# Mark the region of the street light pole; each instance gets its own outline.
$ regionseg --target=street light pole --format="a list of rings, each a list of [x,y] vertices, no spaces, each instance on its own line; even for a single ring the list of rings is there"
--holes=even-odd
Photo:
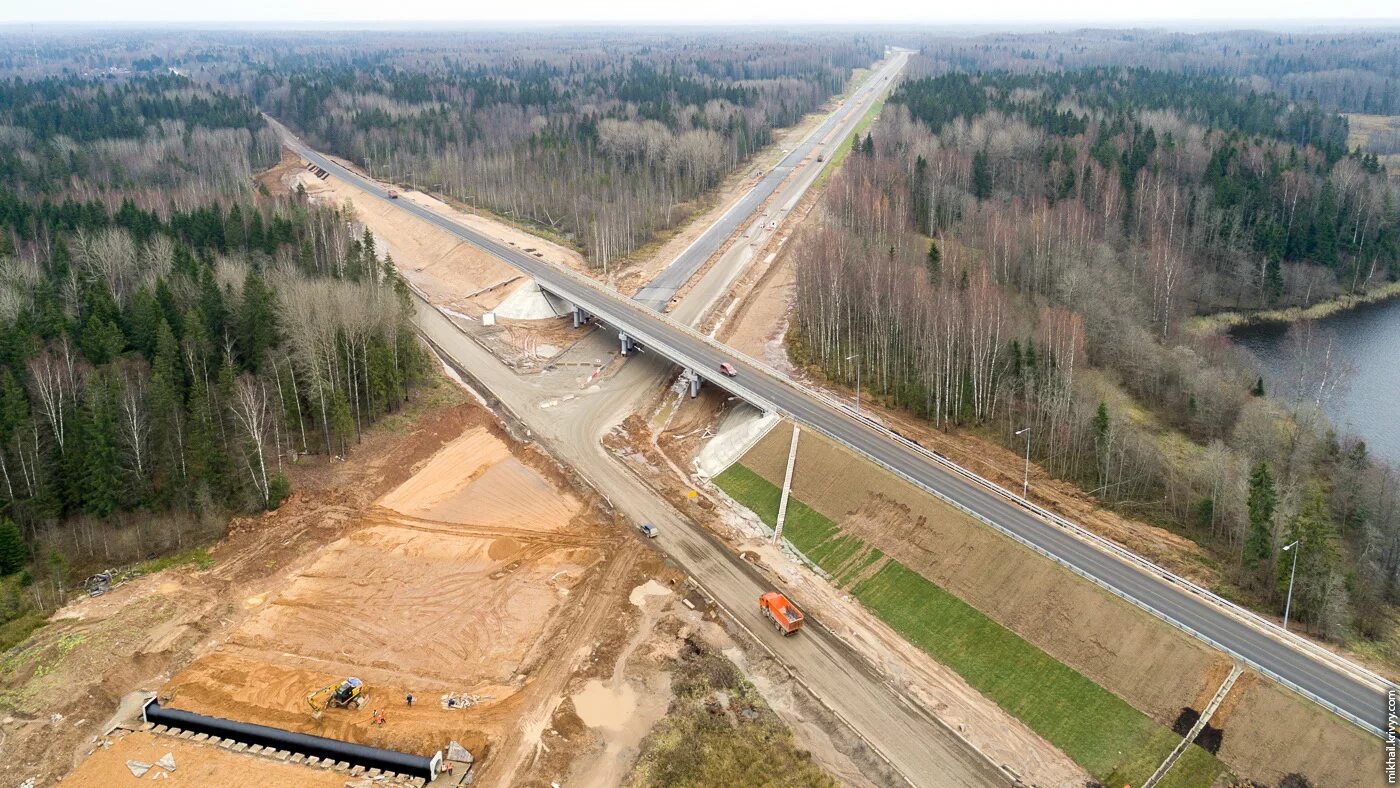
[[[1293,555],[1292,565],[1290,573],[1290,579],[1286,602],[1285,611],[1283,619],[1283,629],[1287,629],[1291,605],[1291,598],[1293,590],[1294,579],[1296,575],[1296,566],[1298,554],[1301,550],[1294,550],[1298,545],[1300,541],[1296,540],[1290,544],[1283,547],[1282,550],[1286,552],[1292,551]]]
[[[855,408],[856,417],[860,415],[860,401],[861,387],[860,383],[861,375],[861,366],[857,361],[856,368]],[[854,359],[859,359],[859,354],[853,354],[844,359],[850,361]]]
[[[1026,435],[1026,441],[1025,462],[1023,480],[1023,489],[1022,496],[1023,500],[1027,498],[1028,492],[1029,459],[1030,447],[1030,427],[1026,427],[1015,432],[1015,436]]]

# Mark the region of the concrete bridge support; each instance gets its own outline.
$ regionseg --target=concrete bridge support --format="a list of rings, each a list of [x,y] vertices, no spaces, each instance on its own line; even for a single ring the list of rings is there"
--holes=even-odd
[[[690,398],[695,398],[698,396],[700,387],[703,382],[703,378],[693,369],[688,367],[683,370],[682,378],[686,383]]]
[[[618,336],[620,342],[621,354],[625,356],[638,346],[636,344],[625,332],[619,332]]]

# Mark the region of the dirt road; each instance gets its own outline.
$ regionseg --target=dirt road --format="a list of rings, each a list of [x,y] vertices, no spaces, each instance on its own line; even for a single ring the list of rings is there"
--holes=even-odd
[[[457,364],[466,369],[512,410],[564,462],[579,472],[620,511],[637,522],[657,523],[662,533],[655,541],[741,623],[751,628],[757,638],[779,655],[819,697],[865,737],[910,782],[917,785],[958,786],[1004,785],[1010,782],[987,761],[907,697],[896,691],[850,648],[819,625],[809,626],[800,637],[782,638],[764,626],[756,611],[756,599],[769,585],[761,575],[636,478],[601,446],[602,434],[637,408],[637,400],[665,383],[673,371],[667,362],[642,355],[627,362],[619,372],[598,388],[561,404],[548,376],[519,377],[456,328],[434,308],[417,301],[419,329]],[[599,351],[611,344],[598,335]]]

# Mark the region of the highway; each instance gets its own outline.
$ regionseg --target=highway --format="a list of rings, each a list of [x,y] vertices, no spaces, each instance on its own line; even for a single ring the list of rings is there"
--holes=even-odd
[[[540,401],[556,402],[560,393],[539,375],[521,376],[468,337],[434,307],[416,299],[416,324],[441,354],[472,375],[507,407],[558,459],[577,472],[631,522],[652,522],[662,531],[656,543],[762,644],[780,656],[812,693],[866,739],[869,746],[912,785],[939,788],[1006,786],[1012,781],[914,701],[890,685],[864,659],[835,635],[814,622],[798,637],[785,638],[770,628],[757,612],[757,597],[772,587],[758,570],[721,544],[713,534],[677,510],[602,446],[603,433],[635,410],[638,402],[674,375],[674,368],[663,357],[645,355],[627,364],[598,392],[544,409]],[[566,389],[577,395],[577,385],[569,376]]]
[[[1325,662],[1198,596],[1116,557],[1033,514],[1007,499],[954,474],[913,448],[859,420],[815,394],[632,299],[481,234],[407,200],[395,200],[396,206],[511,264],[538,280],[543,287],[576,303],[611,326],[629,334],[643,346],[697,371],[711,371],[727,360],[740,371],[733,380],[714,374],[714,383],[760,407],[776,411],[847,446],[944,499],[989,522],[1148,611],[1236,655],[1314,699],[1329,704],[1377,733],[1386,727],[1386,694],[1383,688],[1329,662]],[[371,194],[388,200],[385,188],[341,166],[287,134],[287,141],[301,156]]]
[[[635,295],[636,299],[659,311],[663,311],[672,298],[737,230],[752,218],[755,213],[779,188],[802,162],[820,146],[828,157],[842,142],[875,98],[889,88],[908,60],[910,51],[899,50],[895,53],[810,134],[764,175],[754,187],[736,202],[665,269]],[[843,124],[842,133],[827,140],[833,130]]]

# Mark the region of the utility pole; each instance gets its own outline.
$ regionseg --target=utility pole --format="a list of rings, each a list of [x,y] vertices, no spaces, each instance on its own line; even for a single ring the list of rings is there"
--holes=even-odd
[[[857,360],[856,367],[855,407],[855,412],[856,416],[860,416],[860,402],[861,386],[860,382],[861,376],[861,366],[858,360],[860,358],[859,354],[854,354],[844,358],[847,361]]]
[[[1023,500],[1027,498],[1028,490],[1029,459],[1030,449],[1030,427],[1025,427],[1013,433],[1017,436],[1024,434],[1026,435],[1026,440],[1025,461],[1023,479],[1023,487],[1022,496]]]
[[[1294,579],[1296,575],[1296,566],[1299,550],[1294,550],[1299,544],[1299,540],[1296,540],[1290,544],[1283,547],[1282,550],[1286,552],[1292,551],[1293,555],[1292,565],[1290,573],[1290,579],[1283,621],[1283,628],[1287,630],[1288,623],[1291,606],[1291,598],[1293,591]]]

